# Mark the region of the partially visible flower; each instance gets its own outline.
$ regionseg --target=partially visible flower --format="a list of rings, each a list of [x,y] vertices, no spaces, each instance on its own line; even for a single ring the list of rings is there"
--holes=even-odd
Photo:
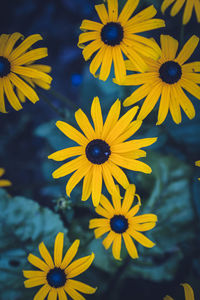
[[[184,4],[185,2],[185,7],[183,16],[182,21],[183,24],[185,25],[190,21],[192,14],[194,8],[196,14],[197,20],[197,22],[200,22],[200,0],[164,0],[162,4],[161,9],[162,13],[164,14],[167,8],[173,3],[174,3],[171,9],[170,13],[173,18],[179,11],[180,11]]]
[[[198,161],[196,161],[195,164],[196,166],[200,167],[200,160]],[[197,179],[200,180],[200,178]]]
[[[101,196],[100,205],[95,209],[98,214],[102,216],[102,218],[99,218],[90,220],[89,227],[91,229],[95,228],[94,233],[96,238],[100,238],[103,234],[108,233],[103,242],[105,249],[108,249],[112,244],[112,252],[115,259],[120,260],[120,254],[121,250],[122,238],[123,238],[126,248],[129,254],[133,259],[138,258],[138,253],[135,245],[132,239],[134,239],[145,247],[151,248],[156,245],[153,242],[141,233],[140,233],[151,229],[155,227],[157,219],[157,216],[153,214],[146,214],[135,216],[139,210],[141,204],[139,196],[135,192],[135,185],[131,184],[126,191],[123,201],[121,201],[121,197],[118,189],[118,194],[112,197],[113,206],[110,202],[104,195]],[[132,207],[134,200],[135,195],[139,199],[138,204]]]
[[[92,193],[93,206],[98,206],[100,200],[103,180],[110,194],[116,194],[117,190],[113,178],[126,189],[129,185],[127,177],[120,167],[135,171],[147,173],[153,172],[150,167],[137,159],[146,156],[146,152],[140,149],[154,143],[158,138],[152,138],[138,139],[127,141],[142,125],[142,121],[132,121],[138,111],[138,106],[131,109],[120,118],[121,102],[118,100],[113,104],[103,125],[102,113],[99,98],[95,97],[92,103],[91,110],[91,116],[93,121],[94,129],[84,112],[80,109],[75,113],[76,120],[83,134],[65,122],[59,121],[55,125],[68,137],[76,142],[79,146],[64,149],[56,152],[47,157],[56,161],[62,161],[75,156],[78,156],[57,169],[52,173],[53,178],[58,178],[63,177],[73,172],[74,173],[69,180],[66,186],[66,192],[69,197],[74,188],[83,178],[82,199],[84,201],[88,199]]]
[[[0,180],[0,187],[6,187],[12,185],[12,184],[9,180],[1,179]],[[5,171],[5,169],[1,168],[0,169],[0,178],[4,175]]]
[[[84,20],[81,25],[80,30],[87,31],[79,35],[78,47],[83,48],[83,56],[86,61],[90,59],[93,54],[97,52],[90,65],[90,71],[95,77],[95,75],[101,65],[99,79],[106,80],[110,73],[112,62],[114,65],[114,70],[116,78],[119,82],[123,82],[126,75],[126,71],[123,54],[133,62],[139,71],[144,71],[147,69],[147,65],[141,55],[142,55],[156,59],[160,56],[160,52],[154,41],[139,35],[139,33],[165,26],[165,22],[160,19],[153,19],[157,12],[153,5],[148,7],[132,17],[131,17],[139,3],[139,0],[128,0],[125,5],[120,14],[118,16],[118,0],[107,0],[108,11],[104,4],[94,5],[101,23],[88,20]]]
[[[200,99],[200,88],[198,85],[200,82],[200,70],[200,61],[196,62],[185,63],[190,57],[196,48],[199,42],[199,38],[194,35],[187,41],[177,56],[176,55],[178,47],[178,41],[172,37],[167,35],[160,35],[161,51],[161,57],[158,61],[148,58],[144,58],[149,68],[148,72],[137,74],[132,74],[127,76],[123,84],[124,85],[142,85],[132,93],[132,95],[125,99],[123,105],[126,106],[132,105],[146,97],[137,118],[142,120],[146,118],[148,114],[152,111],[156,104],[160,98],[157,126],[164,122],[169,110],[175,123],[179,124],[182,120],[181,107],[189,119],[193,119],[195,115],[195,110],[193,104],[185,93],[185,90],[198,99]],[[136,71],[135,66],[128,60],[126,64],[128,70]]]
[[[37,85],[45,89],[49,89],[52,78],[47,74],[52,69],[48,66],[37,64],[35,64],[35,61],[47,56],[47,48],[30,49],[33,44],[42,39],[41,35],[37,34],[31,35],[25,39],[19,44],[19,40],[23,38],[23,35],[17,32],[16,32],[12,34],[1,34],[0,37],[0,112],[6,113],[5,100],[5,96],[12,107],[17,111],[23,108],[21,104],[25,101],[25,97],[29,99],[33,103],[37,102],[39,99],[37,94],[33,88]],[[14,46],[18,43],[17,47]]]
[[[180,284],[184,287],[185,299],[186,300],[195,300],[194,297],[194,293],[192,288],[189,284],[185,283],[184,284]],[[163,300],[174,300],[173,298],[167,295],[167,296],[164,297]]]
[[[71,263],[76,254],[77,253],[80,241],[78,240],[74,241],[74,242],[68,250],[63,259],[63,251],[64,233],[58,233],[55,240],[54,251],[54,261],[49,252],[43,242],[39,244],[39,251],[41,256],[43,260],[39,258],[32,254],[29,254],[28,261],[40,271],[34,271],[23,271],[24,277],[29,278],[23,282],[26,288],[30,288],[38,286],[43,285],[37,293],[34,298],[34,300],[44,300],[48,294],[48,300],[56,300],[58,296],[60,300],[67,300],[66,292],[72,299],[85,299],[79,292],[87,294],[93,294],[97,289],[79,281],[72,279],[82,273],[89,268],[94,258],[94,254],[89,255],[76,260]]]

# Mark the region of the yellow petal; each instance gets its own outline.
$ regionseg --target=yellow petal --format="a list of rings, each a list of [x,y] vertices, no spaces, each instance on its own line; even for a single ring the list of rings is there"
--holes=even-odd
[[[89,268],[93,261],[95,256],[93,252],[91,255],[81,258],[75,261],[66,268],[67,278],[72,278],[76,276],[77,276],[82,273]]]
[[[177,0],[173,6],[170,13],[171,16],[175,16],[181,9],[185,2],[185,0]]]
[[[92,192],[92,184],[93,170],[90,170],[85,176],[83,181],[82,196],[81,200],[84,201],[86,201],[90,196]]]
[[[89,222],[89,229],[91,229],[99,227],[104,227],[108,225],[109,225],[109,223],[108,219],[104,218],[98,218],[94,219],[91,219]]]
[[[132,96],[127,97],[124,101],[123,104],[125,107],[134,104],[142,99],[148,95],[152,89],[152,84],[146,83],[148,84],[145,84],[135,90],[131,95]]]
[[[94,124],[95,130],[96,138],[100,138],[102,133],[103,125],[103,120],[101,108],[100,104],[99,99],[98,97],[94,97],[91,108],[91,116]]]
[[[185,299],[188,300],[194,300],[194,293],[192,288],[189,284],[185,283],[180,284],[184,287]]]
[[[100,19],[103,24],[106,24],[109,20],[108,14],[106,8],[104,4],[99,4],[101,5],[95,5],[95,8]]]
[[[58,295],[58,299],[61,300],[67,300],[67,296],[65,291],[64,288],[59,288],[61,289],[57,289]]]
[[[126,71],[124,59],[122,54],[121,47],[119,46],[114,46],[112,50],[113,57],[114,69],[116,79],[118,83],[118,84],[122,84],[125,79],[126,73]]]
[[[4,94],[3,81],[0,77],[0,112],[5,113],[6,113],[5,103]]]
[[[97,39],[93,41],[86,46],[84,47],[86,48],[84,48],[82,53],[85,60],[87,61],[92,55],[94,53],[100,48],[103,46],[105,46],[103,42],[102,42],[100,38],[98,39]]]
[[[46,263],[49,267],[49,268],[53,269],[54,268],[54,264],[51,256],[44,243],[43,242],[39,244],[39,250],[40,254]]]
[[[57,289],[51,289],[49,293],[48,298],[47,300],[57,300]]]
[[[74,289],[73,289],[70,287],[69,286],[67,283],[66,286],[64,288],[67,294],[69,294],[69,295],[71,299],[82,300],[86,300],[85,297],[84,297],[78,292]]]
[[[35,91],[27,84],[17,76],[13,73],[12,72],[9,76],[9,78],[13,84],[15,86],[29,99],[32,103],[36,103],[39,99],[39,98]]]
[[[139,231],[147,231],[153,229],[156,225],[156,223],[154,222],[147,222],[149,223],[139,224],[138,223],[133,225],[134,230]]]
[[[52,154],[48,156],[48,159],[51,159],[57,161],[62,161],[74,156],[76,156],[84,154],[84,148],[82,146],[78,146],[76,147],[72,147],[64,149],[57,151]]]
[[[165,0],[162,2],[161,9],[162,13],[164,14],[166,10],[175,0]]]
[[[47,284],[43,286],[36,294],[33,299],[34,300],[44,300],[45,298],[48,294],[50,290],[50,286]]]
[[[91,140],[95,138],[95,134],[94,130],[89,121],[87,117],[84,112],[80,109],[76,111],[75,116],[76,121],[79,126],[85,135],[89,140]]]
[[[123,153],[139,149],[140,148],[146,147],[151,145],[157,141],[157,138],[145,138],[143,139],[137,139],[126,142],[119,144],[113,145],[111,148],[111,152],[114,153]]]
[[[138,258],[138,253],[135,245],[131,237],[125,232],[124,234],[123,232],[123,237],[125,244],[127,250],[131,258],[135,259]]]
[[[87,138],[77,130],[73,127],[67,123],[62,121],[58,121],[57,120],[56,125],[59,129],[60,130],[68,137],[76,142],[81,145],[86,145],[88,142]]]
[[[84,48],[84,43],[97,39],[101,38],[100,37],[99,32],[95,31],[91,31],[93,32],[88,32],[82,33],[79,35],[78,46],[80,48]]]
[[[162,54],[165,58],[167,60],[174,60],[175,58],[178,47],[178,41],[172,37],[168,35],[161,35],[160,38],[161,46],[163,54]]]
[[[100,165],[93,165],[93,169],[92,186],[92,198],[93,204],[95,207],[99,205],[101,195],[102,187],[102,166]]]
[[[3,56],[7,58],[8,58],[13,49],[14,46],[17,41],[21,38],[23,38],[23,35],[21,33],[17,32],[14,33],[10,35],[8,40],[5,46]]]
[[[136,23],[140,23],[149,19],[153,18],[156,14],[157,12],[153,5],[151,5],[141,11],[135,15],[127,22],[127,26],[124,28],[127,28]]]
[[[146,164],[142,162],[137,160],[131,159],[126,158],[118,154],[113,154],[110,156],[110,160],[117,165],[130,170],[144,172],[142,173],[150,174],[152,171],[150,167]]]
[[[187,91],[198,99],[200,99],[200,87],[194,82],[185,78],[182,78],[181,81],[181,86]]]
[[[99,51],[97,53],[94,58],[93,58],[89,68],[90,68],[91,75],[92,73],[95,77],[97,76],[96,73],[100,66],[103,60],[105,51],[107,48],[106,44],[105,46],[104,44]]]
[[[13,50],[9,56],[9,58],[12,62],[14,60],[24,53],[35,43],[40,40],[42,40],[42,38],[40,34],[33,34],[35,35],[31,35],[24,40],[14,51]]]
[[[67,183],[66,188],[66,194],[70,197],[71,192],[74,188],[82,179],[88,172],[90,172],[91,167],[92,167],[90,163],[88,163],[85,159],[84,164],[81,165],[81,168],[80,168],[72,175]]]
[[[17,66],[13,66],[12,69],[13,72],[18,74],[21,75],[32,78],[40,79],[49,84],[51,83],[52,79],[52,77],[45,73],[37,70],[33,68],[33,70],[31,67]]]
[[[176,87],[175,89],[174,85],[171,85],[171,87],[170,94],[171,92],[170,101],[170,106],[169,106],[172,117],[175,123],[177,124],[181,123],[182,119],[180,106],[178,97]]]
[[[135,51],[136,49],[134,47],[134,41],[132,47],[128,46],[123,42],[121,42],[121,49],[127,57],[127,58],[131,60],[133,64],[138,68],[136,69],[140,72],[144,72],[147,71],[148,67],[143,58]]]
[[[123,186],[124,189],[128,188],[129,184],[129,183],[128,179],[126,175],[118,166],[114,164],[110,161],[109,162],[111,174],[119,184]]]
[[[131,16],[134,12],[139,3],[139,0],[127,0],[119,16],[118,21],[119,22],[123,25],[126,25],[126,23]]]
[[[153,248],[151,247],[155,246],[155,243],[154,243],[149,239],[145,236],[139,232],[132,230],[128,232],[130,233],[129,234],[138,242],[145,247],[149,248]]]
[[[100,237],[109,231],[110,231],[110,226],[106,225],[108,226],[103,226],[98,228],[94,230],[95,237],[96,239]]]
[[[45,284],[46,282],[46,278],[39,277],[37,278],[32,278],[24,281],[24,285],[26,288],[30,288]]]
[[[71,161],[66,163],[57,169],[52,173],[52,177],[54,178],[58,178],[63,177],[71,173],[80,168],[80,167],[86,160],[84,156],[79,156]]]
[[[54,247],[54,259],[55,267],[59,267],[61,266],[63,251],[64,234],[64,233],[59,232],[56,237]]]
[[[177,57],[176,60],[180,65],[184,64],[191,56],[196,48],[199,42],[199,38],[197,36],[193,35],[185,44]]]
[[[163,85],[162,89],[160,102],[158,114],[158,120],[156,124],[157,125],[158,125],[162,124],[165,120],[169,110],[170,96],[170,89],[169,85]]]
[[[2,177],[5,173],[5,169],[4,168],[0,168],[0,177]]]
[[[116,260],[121,260],[120,256],[121,250],[122,237],[121,234],[116,234],[114,241],[113,240],[112,251],[113,255]]]
[[[13,184],[8,180],[0,180],[0,187],[5,187],[10,186]]]
[[[147,96],[138,115],[138,119],[142,119],[141,120],[145,119],[148,115],[153,109],[158,101],[161,94],[162,88],[162,82],[160,82],[154,87],[153,87],[149,94]]]
[[[112,232],[109,232],[105,239],[104,239],[102,243],[106,250],[110,247],[114,240],[117,234],[111,231]]]
[[[163,300],[175,300],[173,298],[167,295],[167,296],[164,297]]]
[[[107,0],[108,5],[108,9],[109,21],[112,22],[116,22],[118,17],[118,0]]]
[[[99,76],[99,79],[105,81],[108,77],[109,76],[112,63],[113,56],[113,52],[114,48],[110,46],[107,46],[105,49],[104,54],[102,58],[102,63]]]
[[[90,20],[83,20],[81,25],[80,28],[82,30],[90,30],[101,31],[101,30],[103,26],[101,23],[92,21]]]
[[[87,294],[91,294],[95,293],[95,292],[97,288],[94,288],[86,284],[79,281],[74,280],[70,279],[69,280],[67,284],[68,284],[71,288],[83,293]]]
[[[196,166],[200,167],[200,160],[195,162],[195,166]]]
[[[178,84],[177,86],[177,91],[179,95],[179,101],[180,105],[188,117],[189,119],[193,119],[195,116],[195,111],[194,107],[192,103],[189,99],[185,94],[182,89]]]
[[[108,114],[103,127],[102,135],[102,139],[106,139],[106,138],[109,133],[111,129],[116,123],[119,117],[121,108],[121,102],[117,99],[111,107]]]
[[[17,111],[21,109],[22,109],[22,107],[20,103],[13,90],[13,88],[10,81],[8,77],[4,77],[2,78],[4,90],[7,98],[11,106]]]
[[[23,273],[24,277],[31,279],[30,278],[46,277],[46,272],[42,271],[29,271],[23,270]]]
[[[134,200],[135,192],[136,188],[134,184],[130,184],[127,190],[126,190],[122,205],[122,214],[123,214],[127,213],[132,205]]]
[[[3,56],[5,47],[7,46],[7,42],[10,36],[11,35],[5,34],[1,34],[0,37],[0,56]]]
[[[119,193],[118,192],[112,176],[110,167],[108,163],[107,162],[103,164],[102,165],[102,169],[103,177],[106,187],[108,191],[111,195],[115,195]]]
[[[75,240],[66,253],[60,266],[61,269],[65,269],[71,262],[77,253],[80,243],[80,240]]]
[[[124,142],[126,140],[132,136],[138,131],[142,124],[142,121],[140,120],[136,120],[132,122],[131,122],[124,132],[125,133],[123,133],[115,140],[115,144],[119,144]]]
[[[114,209],[112,205],[108,199],[103,195],[102,196],[101,194],[100,203],[103,207],[104,209],[105,207],[105,211],[106,210],[112,214],[114,214]]]

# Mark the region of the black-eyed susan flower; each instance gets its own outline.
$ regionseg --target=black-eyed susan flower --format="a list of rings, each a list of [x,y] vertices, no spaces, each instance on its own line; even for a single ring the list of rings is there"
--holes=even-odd
[[[195,162],[195,166],[196,166],[200,167],[200,160]],[[197,179],[200,180],[200,178]]]
[[[103,217],[90,220],[89,227],[91,229],[95,228],[94,233],[96,238],[100,237],[104,234],[108,233],[103,242],[105,249],[108,249],[112,244],[112,252],[115,259],[119,260],[120,256],[122,241],[123,240],[125,244],[127,250],[129,254],[133,259],[138,258],[138,253],[135,245],[133,239],[140,243],[145,247],[151,248],[155,245],[153,242],[141,233],[142,232],[149,230],[155,227],[157,219],[157,216],[153,214],[145,214],[136,216],[141,204],[139,196],[135,194],[135,185],[130,184],[128,188],[125,193],[123,201],[121,201],[120,193],[119,193],[112,197],[113,206],[107,198],[103,194],[101,197],[99,206],[95,209],[98,214]],[[132,207],[135,195],[139,199],[139,203]]]
[[[184,284],[180,284],[184,287],[185,299],[186,300],[195,300],[194,295],[193,289],[192,288],[189,284],[185,283]],[[163,300],[174,300],[173,298],[167,295],[168,296],[165,296]]]
[[[78,157],[66,163],[53,172],[53,178],[60,178],[74,172],[66,186],[66,192],[69,197],[74,187],[84,178],[83,182],[82,197],[83,201],[87,200],[91,194],[94,206],[99,204],[102,188],[102,181],[104,180],[107,189],[110,194],[115,194],[117,191],[113,178],[126,189],[129,185],[127,177],[120,167],[135,171],[147,173],[151,173],[151,168],[147,165],[137,159],[147,154],[139,148],[149,146],[155,142],[157,138],[136,139],[125,142],[128,139],[139,129],[142,123],[141,121],[132,121],[137,112],[138,107],[134,107],[120,118],[121,102],[118,100],[112,105],[104,124],[102,114],[99,98],[95,97],[92,103],[91,110],[91,115],[94,126],[93,128],[87,117],[81,109],[75,112],[75,118],[83,134],[65,122],[59,121],[55,124],[65,135],[76,142],[79,146],[64,149],[51,154],[48,158],[58,161],[62,161],[74,156]]]
[[[54,261],[49,252],[43,242],[39,244],[39,251],[41,256],[43,260],[32,254],[29,254],[28,261],[39,270],[23,271],[24,277],[29,278],[24,282],[25,288],[30,288],[38,286],[43,285],[34,297],[34,300],[44,300],[48,294],[48,300],[67,300],[67,294],[73,299],[85,299],[79,292],[87,294],[93,294],[97,289],[79,281],[74,280],[74,276],[75,277],[82,273],[89,268],[94,258],[94,254],[87,256],[81,258],[72,262],[73,259],[77,253],[80,241],[78,240],[75,241],[68,250],[63,259],[63,251],[64,233],[58,233],[55,240],[54,251]]]
[[[139,113],[138,118],[143,120],[153,109],[160,98],[157,126],[164,122],[169,111],[174,121],[174,122],[178,124],[182,121],[181,111],[181,107],[190,119],[194,118],[195,114],[194,106],[185,93],[185,90],[198,99],[200,99],[200,88],[198,85],[200,82],[200,70],[200,62],[185,63],[191,56],[198,44],[199,38],[194,35],[187,41],[177,56],[176,55],[178,47],[178,41],[172,37],[167,35],[161,35],[160,39],[162,55],[158,61],[155,61],[149,58],[144,58],[149,67],[148,71],[144,73],[127,75],[123,85],[142,85],[134,91],[131,96],[125,99],[123,105],[128,106],[134,104],[145,97],[144,102]],[[134,65],[128,60],[126,64],[128,70],[136,71]]]
[[[21,103],[25,102],[25,97],[29,99],[33,103],[37,102],[39,99],[37,94],[33,88],[36,85],[48,89],[52,80],[52,78],[47,74],[50,70],[50,66],[39,65],[34,62],[38,60],[47,56],[47,48],[30,49],[37,41],[42,40],[41,35],[37,34],[31,35],[25,39],[19,44],[19,40],[23,38],[22,34],[16,32],[12,34],[1,34],[0,37],[0,111],[6,114],[5,100],[5,96],[12,107],[16,110],[22,109]],[[17,42],[19,46],[15,46]]]
[[[8,180],[4,179],[0,179],[0,187],[6,187],[11,185],[12,183]],[[1,168],[0,169],[0,178],[4,175],[5,171],[5,169]]]
[[[182,20],[182,22],[184,25],[188,23],[190,21],[192,14],[194,8],[195,14],[196,12],[197,21],[200,22],[200,0],[164,0],[162,4],[161,9],[162,13],[164,14],[167,8],[173,3],[174,3],[171,9],[170,13],[172,17],[173,17],[178,14],[178,13],[184,5],[185,4],[184,12]]]
[[[140,0],[128,0],[125,5],[120,14],[118,16],[118,0],[107,0],[108,11],[104,4],[96,5],[95,7],[101,23],[88,20],[83,21],[80,28],[83,31],[87,31],[79,35],[78,47],[83,48],[83,56],[86,61],[98,50],[90,65],[90,71],[95,77],[95,75],[101,65],[99,79],[106,80],[110,73],[112,62],[114,65],[114,70],[116,78],[119,82],[123,82],[126,72],[123,54],[131,60],[136,66],[139,71],[145,71],[147,66],[141,54],[157,60],[160,55],[159,49],[156,45],[155,42],[138,34],[139,33],[166,26],[162,19],[153,19],[157,12],[153,6],[150,6],[140,12],[131,18]]]

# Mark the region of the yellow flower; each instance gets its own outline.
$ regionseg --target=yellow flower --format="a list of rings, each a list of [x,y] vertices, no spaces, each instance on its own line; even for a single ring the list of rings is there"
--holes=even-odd
[[[91,194],[94,206],[99,205],[102,187],[102,181],[104,180],[107,189],[110,194],[116,194],[117,192],[113,177],[126,189],[129,185],[128,179],[120,167],[135,171],[147,173],[151,173],[151,168],[143,162],[136,160],[147,155],[145,151],[139,149],[148,146],[155,142],[158,138],[153,138],[137,139],[125,142],[128,139],[139,129],[142,123],[141,121],[132,121],[137,112],[138,107],[134,107],[120,118],[121,102],[118,100],[112,105],[104,124],[102,114],[99,98],[95,96],[91,108],[91,116],[94,124],[93,128],[84,112],[80,109],[75,113],[75,117],[78,124],[84,135],[67,123],[60,121],[56,123],[57,127],[67,136],[76,142],[79,146],[64,149],[51,154],[48,158],[58,161],[62,161],[74,156],[78,157],[66,163],[51,174],[55,178],[59,178],[67,175],[75,171],[69,180],[66,186],[66,192],[69,197],[74,187],[84,178],[83,182],[82,197],[83,201],[87,200]]]
[[[155,227],[157,219],[157,216],[153,214],[147,214],[135,216],[139,210],[140,206],[140,199],[138,195],[139,203],[132,207],[134,201],[135,193],[135,185],[131,184],[127,190],[122,203],[119,191],[117,195],[113,196],[112,197],[113,206],[104,195],[101,196],[100,205],[95,209],[97,213],[104,218],[99,218],[90,220],[89,227],[90,229],[95,228],[94,233],[96,238],[102,237],[101,236],[106,233],[109,232],[103,241],[103,244],[106,250],[112,245],[112,252],[115,259],[120,260],[120,254],[121,250],[122,238],[123,238],[126,248],[129,254],[133,259],[138,258],[138,253],[132,238],[144,246],[150,248],[156,245],[139,231],[146,231],[151,229]]]
[[[161,58],[157,61],[145,58],[145,59],[150,69],[145,73],[128,75],[122,85],[143,85],[137,89],[124,101],[123,105],[128,106],[133,104],[146,97],[138,116],[138,119],[144,119],[151,112],[158,101],[160,100],[157,125],[159,125],[164,122],[169,110],[175,123],[179,124],[182,120],[181,112],[181,108],[191,120],[195,115],[195,110],[193,105],[184,91],[185,90],[200,100],[200,88],[197,83],[200,83],[200,73],[196,73],[200,71],[200,62],[193,62],[185,64],[192,54],[197,46],[199,41],[198,37],[194,35],[187,41],[178,55],[176,57],[176,53],[178,48],[178,41],[167,35],[161,35],[160,40],[162,53]],[[126,65],[128,70],[137,71],[129,60]]]
[[[196,161],[195,164],[196,166],[200,167],[200,160],[198,161]],[[197,179],[200,180],[200,178]]]
[[[185,283],[184,284],[180,284],[184,287],[185,299],[186,300],[195,300],[194,297],[194,293],[192,288],[189,284]],[[174,300],[173,298],[167,295],[168,296],[165,296],[163,300]]]
[[[124,61],[123,54],[131,60],[136,66],[139,71],[145,71],[148,67],[140,54],[156,59],[160,56],[159,50],[154,41],[137,34],[139,33],[166,26],[162,19],[153,19],[157,12],[153,6],[148,7],[137,14],[134,17],[130,18],[138,5],[139,0],[128,0],[118,17],[118,0],[107,0],[108,12],[104,4],[96,5],[95,7],[101,23],[88,20],[83,21],[80,28],[83,31],[88,31],[79,35],[78,47],[83,48],[83,56],[86,61],[98,50],[90,65],[90,72],[94,75],[94,77],[101,64],[99,79],[106,80],[110,73],[112,61],[114,65],[115,76],[119,82],[123,81],[126,74],[126,70]]]
[[[1,179],[0,180],[0,187],[6,187],[12,185],[12,184],[9,180]],[[0,169],[0,178],[4,175],[5,171],[5,169],[1,168]]]
[[[182,20],[182,22],[184,25],[188,23],[190,21],[192,14],[193,9],[195,10],[197,21],[200,22],[200,0],[164,0],[162,4],[161,9],[162,13],[164,14],[167,8],[173,3],[175,4],[173,5],[170,13],[173,18],[179,11],[180,11],[184,4],[185,3],[186,3]]]
[[[71,246],[66,253],[62,260],[63,253],[63,249],[64,233],[58,233],[55,240],[54,251],[54,262],[49,252],[43,242],[39,244],[39,251],[41,256],[43,260],[39,258],[32,254],[29,254],[28,261],[37,268],[40,270],[38,271],[23,271],[24,277],[29,278],[24,282],[25,288],[30,288],[38,286],[43,285],[40,289],[35,296],[33,300],[44,300],[48,294],[48,299],[55,300],[59,297],[59,300],[67,300],[66,292],[72,299],[86,299],[78,292],[82,292],[86,294],[93,294],[96,290],[96,288],[93,288],[86,284],[79,281],[72,279],[82,273],[89,268],[94,258],[93,252],[91,255],[83,257],[71,263],[76,254],[77,253],[80,241],[76,240]]]
[[[0,112],[6,113],[5,101],[4,97],[5,95],[10,105],[16,110],[22,109],[21,101],[23,103],[26,97],[33,103],[37,102],[39,99],[37,94],[32,87],[36,85],[49,90],[52,79],[47,73],[52,69],[48,66],[34,64],[35,61],[47,56],[47,48],[41,48],[30,50],[30,48],[33,44],[42,39],[41,35],[37,34],[31,35],[25,39],[16,47],[15,46],[19,39],[23,38],[22,34],[16,32],[12,34],[1,34],[0,37]],[[16,93],[14,89],[15,89],[16,87]]]

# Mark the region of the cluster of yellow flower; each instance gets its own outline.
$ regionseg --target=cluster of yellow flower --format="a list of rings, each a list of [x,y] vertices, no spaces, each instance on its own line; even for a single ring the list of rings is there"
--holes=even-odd
[[[163,124],[169,111],[175,123],[179,124],[181,120],[181,107],[190,120],[195,117],[195,110],[184,89],[200,100],[200,62],[187,62],[199,43],[199,38],[194,35],[187,41],[177,56],[178,41],[169,35],[160,35],[160,45],[152,38],[146,38],[137,34],[143,32],[164,27],[166,23],[162,20],[154,18],[157,12],[152,5],[132,16],[140,0],[128,0],[119,15],[118,10],[118,0],[107,0],[107,9],[105,4],[96,5],[95,8],[101,22],[86,20],[82,22],[80,29],[85,32],[80,34],[78,44],[83,50],[83,56],[86,61],[94,55],[90,65],[90,72],[101,80],[106,80],[111,72],[111,68],[113,63],[115,77],[113,81],[120,85],[140,86],[124,101],[123,106],[130,106],[145,98],[136,120],[133,120],[140,108],[136,105],[120,117],[121,103],[118,99],[111,107],[104,122],[99,98],[95,97],[91,105],[91,116],[94,127],[81,109],[75,112],[75,119],[82,133],[64,121],[59,121],[55,124],[66,136],[76,142],[78,146],[60,150],[47,157],[56,161],[63,161],[76,156],[53,172],[53,178],[59,178],[74,172],[66,184],[66,192],[68,196],[78,183],[83,179],[82,194],[82,201],[86,201],[91,196],[96,212],[103,217],[90,220],[89,228],[93,229],[96,239],[108,232],[103,242],[106,250],[112,245],[112,251],[114,258],[120,260],[122,238],[129,254],[133,258],[137,258],[138,254],[133,239],[147,247],[154,247],[154,243],[141,233],[152,229],[156,224],[157,216],[153,214],[147,214],[136,216],[141,205],[140,197],[135,193],[135,184],[130,184],[126,174],[121,168],[147,173],[153,172],[149,166],[137,159],[146,156],[146,152],[140,148],[151,146],[158,138],[130,139],[141,126],[143,121],[152,110],[160,98],[157,125]],[[6,113],[4,94],[12,107],[16,110],[20,110],[26,97],[34,103],[40,99],[33,88],[37,85],[49,90],[52,78],[47,74],[52,70],[49,66],[35,64],[35,61],[47,56],[47,48],[29,49],[36,42],[42,39],[39,34],[31,35],[15,48],[16,42],[24,37],[19,33],[0,35],[0,111]],[[39,246],[39,250],[44,261],[31,254],[28,257],[29,262],[41,271],[24,271],[24,276],[28,279],[24,282],[27,288],[44,285],[35,296],[33,300],[43,300],[48,294],[48,300],[66,300],[68,295],[73,299],[85,299],[79,292],[88,294],[94,293],[96,289],[72,279],[89,268],[94,258],[94,254],[79,259],[71,263],[78,250],[79,240],[74,241],[62,260],[64,235],[60,233],[56,236],[54,251],[54,262],[43,242]],[[171,12],[172,16],[176,15],[186,1],[183,19],[183,25],[189,21],[194,7],[198,22],[200,22],[200,0],[164,0],[161,9],[162,13],[174,2]],[[183,284],[187,300],[193,300],[194,296],[189,285]],[[112,204],[102,193],[103,181],[112,199]],[[115,182],[125,189],[125,194],[121,198],[119,186]],[[137,204],[133,205],[134,197],[137,197]],[[127,76],[127,70],[135,72]],[[9,181],[4,181],[4,185],[8,185]],[[173,298],[166,296],[165,300]],[[3,186],[3,179],[0,183]],[[0,175],[4,173],[2,169]]]

